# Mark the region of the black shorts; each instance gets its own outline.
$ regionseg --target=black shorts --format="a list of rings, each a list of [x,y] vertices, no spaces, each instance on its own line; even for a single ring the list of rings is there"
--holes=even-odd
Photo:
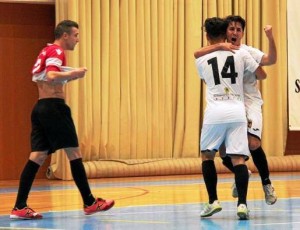
[[[40,99],[35,105],[32,111],[31,118],[32,127],[31,136],[31,152],[40,151],[48,151],[48,154],[54,153],[56,150],[71,147],[78,147],[78,140],[75,127],[73,120],[71,116],[71,111],[68,105],[66,105],[64,99],[54,98],[49,98],[45,99]]]

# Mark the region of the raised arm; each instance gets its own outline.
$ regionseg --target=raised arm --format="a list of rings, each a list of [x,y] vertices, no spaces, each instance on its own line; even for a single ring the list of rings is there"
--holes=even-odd
[[[264,65],[271,65],[276,63],[277,59],[277,51],[276,46],[273,35],[272,30],[272,26],[270,25],[266,25],[264,29],[264,30],[269,42],[269,48],[268,53],[263,56],[260,65],[266,66]]]
[[[215,51],[221,50],[233,52],[234,54],[234,50],[240,49],[239,48],[239,46],[232,45],[231,43],[218,43],[216,44],[215,44],[203,47],[194,52],[194,56],[196,59],[200,57]]]

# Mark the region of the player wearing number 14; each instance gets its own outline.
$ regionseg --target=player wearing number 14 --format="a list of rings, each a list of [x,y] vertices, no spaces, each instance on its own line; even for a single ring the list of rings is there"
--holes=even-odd
[[[249,179],[247,166],[245,165],[245,161],[249,156],[247,133],[247,123],[244,103],[243,80],[245,71],[254,72],[259,79],[266,78],[266,74],[256,61],[245,51],[241,49],[233,53],[229,51],[216,51],[205,55],[196,59],[196,65],[200,78],[206,83],[206,94],[207,106],[205,110],[200,141],[202,164],[202,171],[206,187],[209,197],[209,202],[205,205],[200,217],[208,217],[222,210],[217,194],[217,175],[214,160],[215,155],[221,144],[224,142],[227,150],[227,155],[230,156],[235,170],[235,181],[238,192],[238,207],[237,214],[240,219],[249,219],[249,211],[246,203],[248,183]],[[204,26],[207,39],[210,44],[215,44],[225,42],[227,23],[222,19],[215,17],[206,19]]]

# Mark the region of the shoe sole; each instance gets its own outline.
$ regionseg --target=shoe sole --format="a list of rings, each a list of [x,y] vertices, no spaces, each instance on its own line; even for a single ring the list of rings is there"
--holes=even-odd
[[[15,215],[10,215],[10,219],[14,219],[17,220],[15,219],[24,220],[33,220],[42,219],[42,217],[36,218],[30,218],[22,217]]]
[[[277,197],[274,202],[268,202],[266,199],[266,204],[271,205],[275,204],[277,200]]]
[[[84,212],[85,215],[90,215],[100,212],[108,211],[110,209],[114,206],[115,202],[114,202],[110,205],[112,206],[110,206],[106,209],[100,210],[94,211],[96,212],[88,213]]]
[[[240,220],[248,220],[249,219],[249,215],[243,212],[238,212],[237,214]]]
[[[215,214],[216,213],[220,212],[222,209],[222,207],[218,208],[217,208],[212,212],[206,215],[199,215],[202,217],[209,217]]]

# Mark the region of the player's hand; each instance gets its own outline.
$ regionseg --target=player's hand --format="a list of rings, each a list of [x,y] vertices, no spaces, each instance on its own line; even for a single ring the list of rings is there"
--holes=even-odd
[[[270,25],[266,25],[264,28],[265,33],[268,38],[272,37],[273,35],[272,30],[272,26]]]
[[[235,53],[235,50],[237,50],[241,47],[232,44],[228,42],[224,42],[226,43],[220,43],[221,49],[222,50],[227,51],[231,51],[229,52]]]
[[[86,72],[87,72],[87,68],[83,67],[79,68],[78,68],[74,70],[73,71],[72,75],[73,75],[75,79],[82,78],[84,77]]]

